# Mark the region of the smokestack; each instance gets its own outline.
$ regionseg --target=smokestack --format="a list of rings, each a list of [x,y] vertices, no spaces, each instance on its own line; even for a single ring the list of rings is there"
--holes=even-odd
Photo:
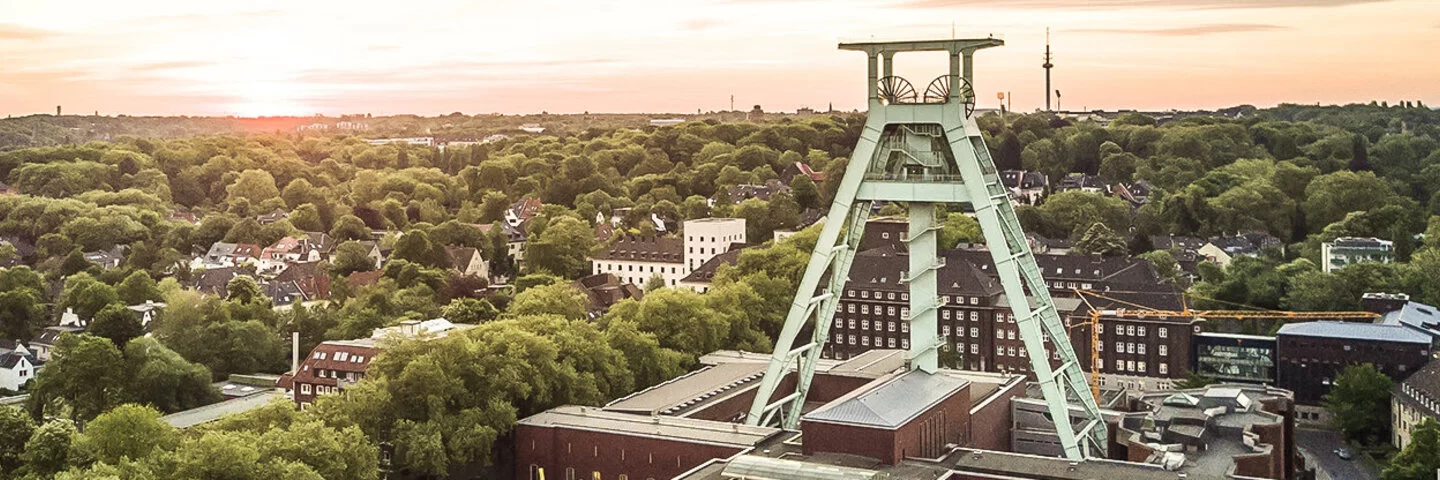
[[[292,332],[292,364],[291,373],[298,373],[299,369],[300,354],[299,347],[299,332]]]

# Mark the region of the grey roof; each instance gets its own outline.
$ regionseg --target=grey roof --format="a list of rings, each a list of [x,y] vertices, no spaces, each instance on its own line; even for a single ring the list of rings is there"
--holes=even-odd
[[[233,255],[239,244],[234,243],[216,242],[211,246],[206,255],[209,257],[220,257]]]
[[[712,397],[745,389],[740,387],[759,379],[768,365],[761,363],[723,363],[703,368],[616,400],[602,407],[610,411],[644,414],[673,414],[679,410]]]
[[[1407,302],[1401,309],[1389,312],[1383,315],[1378,323],[1386,325],[1401,325],[1423,331],[1433,336],[1440,336],[1440,310],[1432,306],[1415,302]]]
[[[597,408],[568,405],[554,408],[518,421],[517,427],[524,426],[548,428],[564,428],[578,430],[625,434],[659,439],[667,441],[716,445],[740,448],[752,447],[781,432],[778,428],[744,425],[727,422],[663,416],[649,416],[605,411]]]
[[[916,369],[884,380],[879,380],[871,387],[858,389],[827,404],[804,416],[802,420],[895,429],[907,423],[936,404],[948,398],[968,385],[968,381],[945,375],[931,374]]]
[[[1394,243],[1384,240],[1371,237],[1342,237],[1334,240],[1331,244],[1332,247],[1341,248],[1373,249],[1376,250],[1391,250]]]
[[[1408,343],[1431,345],[1431,336],[1422,333],[1405,326],[1333,321],[1317,321],[1313,322],[1290,323],[1281,327],[1277,335],[1281,337],[1288,336],[1300,336]]]
[[[1426,366],[1412,374],[1403,381],[1396,385],[1395,390],[1404,392],[1402,386],[1406,386],[1430,398],[1434,402],[1440,402],[1440,360],[1431,360]],[[1403,399],[1407,395],[1395,395]]]
[[[745,455],[730,460],[723,470],[722,476],[726,478],[747,479],[825,480],[873,480],[889,477],[878,471],[841,466],[819,464],[792,460]]]
[[[186,428],[215,421],[230,415],[242,413],[264,406],[274,398],[280,396],[280,393],[272,389],[266,389],[254,394],[175,413],[162,417],[162,420],[176,428]]]

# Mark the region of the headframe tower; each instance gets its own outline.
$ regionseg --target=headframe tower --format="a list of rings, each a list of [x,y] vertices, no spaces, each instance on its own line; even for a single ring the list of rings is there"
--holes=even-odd
[[[816,368],[872,206],[877,200],[909,203],[908,268],[902,276],[909,293],[909,313],[901,320],[911,322],[907,368],[933,373],[938,369],[938,351],[945,339],[938,336],[937,311],[944,301],[938,294],[938,273],[944,262],[937,254],[936,203],[969,204],[979,221],[1006,297],[1031,301],[1009,301],[1066,457],[1078,460],[1105,452],[1107,431],[1095,399],[1010,202],[1008,189],[1002,184],[973,116],[976,100],[972,86],[973,54],[980,49],[1004,45],[998,38],[839,44],[841,49],[865,52],[868,59],[868,117],[779,335],[767,369],[747,417],[748,424],[772,424],[778,417],[781,427],[795,429]],[[893,75],[895,53],[941,51],[948,53],[949,71],[930,82],[921,95],[906,79]],[[794,364],[796,376],[794,393],[775,392]],[[800,332],[813,319],[813,334],[810,343],[795,345]],[[1071,401],[1081,407],[1077,424],[1072,424]]]

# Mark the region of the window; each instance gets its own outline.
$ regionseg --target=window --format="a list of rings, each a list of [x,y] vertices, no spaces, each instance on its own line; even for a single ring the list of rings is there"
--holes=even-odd
[[[1163,344],[1158,346],[1158,351],[1160,356],[1168,356],[1168,346]],[[1162,373],[1164,373],[1163,370]]]
[[[1148,373],[1148,369],[1146,367],[1146,362],[1144,361],[1141,361],[1137,362],[1137,368],[1139,372],[1144,373]]]
[[[1005,354],[1005,350],[1003,346],[997,346],[996,348],[998,357],[999,356],[1004,356]]]
[[[851,297],[853,298],[855,295],[855,291],[853,290],[848,290],[846,296]]]
[[[949,325],[946,325],[942,326],[942,335],[948,338],[951,334],[951,328]]]
[[[325,360],[326,358],[326,353],[322,352],[315,352],[313,359],[314,358],[320,360]]]
[[[900,324],[901,332],[904,333],[908,333],[910,329],[910,325],[909,322],[903,322],[903,320]]]
[[[970,297],[971,304],[974,305],[979,305],[980,301],[979,297]]]
[[[1126,335],[1131,336],[1135,336],[1136,334],[1136,327],[1133,325],[1128,325],[1126,328],[1127,332]]]
[[[942,309],[941,314],[942,319],[950,320],[951,316],[951,311],[947,310],[943,310]]]
[[[567,467],[565,473],[565,480],[575,480],[575,473],[574,468]]]
[[[900,311],[900,315],[904,318],[908,318],[910,314],[909,308],[907,307],[902,307]]]
[[[857,320],[853,318],[850,318],[848,324],[848,328],[852,329],[856,329],[857,325]]]
[[[1164,363],[1160,363],[1162,364],[1158,364],[1158,370],[1159,374],[1164,375],[1168,374],[1168,364]]]
[[[1128,370],[1133,372],[1136,371],[1136,362],[1132,361],[1126,361],[1126,365],[1127,369]]]
[[[979,319],[979,312],[977,311],[970,311],[969,313],[969,317],[971,321],[978,321]]]
[[[1097,343],[1098,351],[1103,352],[1104,350],[1104,343],[1103,341]]]
[[[1138,329],[1138,335],[1141,336],[1146,336],[1146,327],[1144,326],[1139,326]]]
[[[862,320],[861,323],[861,329],[864,330],[869,330],[870,328],[870,321],[868,320]]]
[[[1137,346],[1137,353],[1140,354],[1146,354],[1146,344],[1142,343],[1138,343]]]
[[[890,236],[889,232],[881,232],[882,239],[888,239],[891,237]]]
[[[1120,372],[1125,372],[1126,370],[1126,365],[1124,361],[1117,360],[1116,363],[1116,370]]]
[[[1004,331],[1000,329],[997,328],[995,331],[996,335],[996,338],[1002,340],[1004,339]]]
[[[975,344],[970,344],[970,349],[972,354],[978,354],[979,343]]]
[[[909,296],[908,293],[901,293],[901,300],[907,301],[909,300]]]
[[[978,327],[971,327],[970,330],[970,336],[975,338],[979,338],[979,334]]]
[[[1158,334],[1159,338],[1168,338],[1168,328],[1164,327],[1159,327],[1158,330]]]
[[[848,336],[848,344],[853,345],[855,345],[856,341],[856,338],[853,334]]]
[[[962,327],[956,327],[955,330],[956,335],[960,337],[965,337],[965,329]]]
[[[896,308],[893,306],[889,306],[886,310],[886,314],[892,316],[896,314]]]
[[[1011,346],[1012,347],[1007,347],[1008,354],[1011,356],[1015,356],[1017,355],[1015,347]]]
[[[1016,338],[1016,334],[1015,330],[1006,330],[1006,336],[1008,340],[1015,340]]]
[[[307,395],[312,393],[312,389],[310,384],[302,383],[300,386],[300,392]]]
[[[861,308],[861,313],[864,314],[869,314],[870,310],[869,305],[862,305]]]
[[[1124,353],[1125,351],[1124,342],[1118,341],[1116,343],[1116,352],[1119,353]]]
[[[855,304],[851,303],[847,305],[847,313],[852,313],[850,314],[856,313]]]
[[[861,339],[861,345],[864,346],[870,346],[870,341],[869,343],[870,337],[868,336],[862,336]]]
[[[1103,334],[1105,330],[1105,324],[1102,323],[1097,326],[1098,333]]]
[[[888,293],[887,294],[887,299],[890,300],[895,300],[895,294],[892,292]]]
[[[837,317],[834,320],[833,328],[843,328],[844,319]]]
[[[868,299],[869,297],[869,292],[867,291],[861,291],[861,297],[864,298]]]
[[[889,338],[887,342],[888,348],[892,348],[896,347],[896,339],[894,338]]]
[[[901,339],[901,348],[907,349],[911,347],[910,346],[908,339]]]

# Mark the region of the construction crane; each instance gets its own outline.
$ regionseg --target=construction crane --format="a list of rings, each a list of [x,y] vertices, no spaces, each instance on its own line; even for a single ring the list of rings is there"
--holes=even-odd
[[[1091,337],[1090,354],[1090,386],[1094,396],[1099,399],[1100,383],[1100,349],[1099,326],[1101,317],[1124,318],[1137,318],[1154,317],[1229,318],[1243,320],[1275,319],[1284,320],[1372,320],[1381,316],[1375,313],[1363,311],[1285,311],[1261,309],[1256,306],[1249,310],[1192,310],[1184,299],[1193,295],[1186,293],[1181,294],[1182,310],[1161,310],[1107,296],[1101,293],[1090,290],[1074,289],[1076,293],[1087,306],[1090,313],[1088,324]],[[1087,296],[1110,301],[1137,308],[1133,309],[1098,309],[1086,298]],[[1201,299],[1240,306],[1249,306],[1218,300],[1196,297]],[[1112,292],[1106,293],[1148,293],[1146,292]],[[1083,324],[1073,324],[1072,329]]]

